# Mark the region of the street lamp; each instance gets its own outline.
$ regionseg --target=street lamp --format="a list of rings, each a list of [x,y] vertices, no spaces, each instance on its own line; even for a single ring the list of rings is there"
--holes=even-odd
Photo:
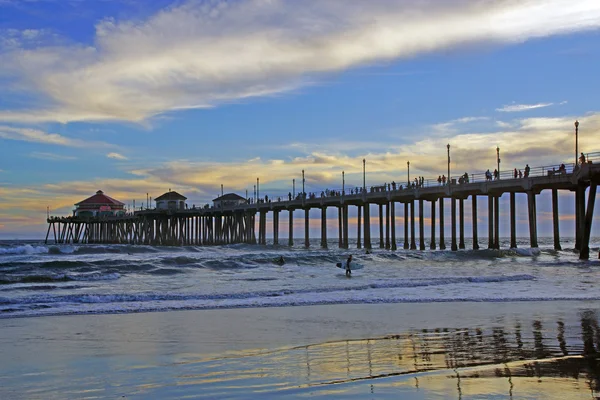
[[[302,196],[305,197],[305,172],[303,168],[302,173]]]
[[[253,185],[254,193],[254,203],[257,203],[257,196],[256,189],[256,185]]]
[[[497,153],[497,170],[498,172],[497,179],[500,179],[500,163],[501,161],[499,156],[499,152],[500,150],[498,146],[497,147],[496,149]]]
[[[410,180],[410,161],[407,161],[408,176],[407,180],[407,184],[409,187],[411,183]]]
[[[221,184],[221,196],[223,196],[223,184]]]
[[[295,198],[295,177],[293,180],[293,190],[292,195],[293,193],[293,198]]]
[[[363,192],[367,191],[366,190],[366,161],[363,157]]]
[[[345,191],[345,173],[346,172],[342,171],[342,196],[344,195]]]
[[[574,124],[575,126],[575,134],[576,138],[575,143],[575,165],[578,165],[578,158],[579,154],[578,149],[578,129],[579,123],[577,119]]]
[[[259,178],[257,177],[256,191],[257,197],[257,203],[260,197],[259,192]]]
[[[447,155],[448,173],[447,181],[448,179],[448,183],[449,185],[451,181],[450,174],[450,161],[451,163],[450,154],[450,144],[447,144],[447,151],[448,157]]]

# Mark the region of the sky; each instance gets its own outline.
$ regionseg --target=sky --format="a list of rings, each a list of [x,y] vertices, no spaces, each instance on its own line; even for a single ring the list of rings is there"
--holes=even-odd
[[[256,178],[260,178],[260,195],[286,196],[295,178],[298,192],[304,169],[307,192],[341,188],[344,170],[346,187],[361,186],[364,158],[367,186],[407,179],[406,162],[410,161],[411,175],[432,178],[447,172],[446,144],[451,144],[451,174],[482,172],[496,167],[496,148],[500,148],[501,170],[575,162],[574,120],[580,121],[578,148],[585,153],[599,152],[600,111],[598,107],[600,51],[600,3],[596,0],[275,0],[84,0],[0,0],[0,239],[44,237],[47,215],[71,215],[75,204],[100,190],[132,207],[173,189],[187,196],[189,206],[209,203],[223,191],[252,197]],[[561,193],[559,200],[563,232],[572,232],[574,194]],[[540,234],[551,234],[550,196],[542,193],[538,202]],[[520,199],[518,232],[527,237],[526,207]],[[483,200],[479,232],[485,232],[485,205]],[[336,228],[335,211],[331,211],[331,227]],[[501,234],[510,232],[501,222]],[[592,230],[600,234],[597,221]]]

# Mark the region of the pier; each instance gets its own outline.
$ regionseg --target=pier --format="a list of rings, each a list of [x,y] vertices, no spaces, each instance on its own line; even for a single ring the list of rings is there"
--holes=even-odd
[[[431,206],[431,228],[430,249],[446,249],[447,239],[453,251],[465,248],[465,222],[464,202],[472,201],[472,249],[480,249],[477,225],[477,201],[488,199],[488,249],[500,249],[499,226],[501,220],[510,224],[510,248],[516,248],[516,194],[526,194],[527,202],[530,247],[538,247],[536,196],[543,191],[551,191],[552,203],[554,249],[561,250],[558,205],[558,191],[569,191],[575,193],[575,248],[583,259],[589,259],[589,244],[597,187],[600,177],[600,164],[591,163],[590,157],[600,159],[600,153],[589,153],[587,162],[580,164],[569,164],[561,171],[558,165],[532,168],[525,177],[513,177],[513,171],[502,171],[496,179],[490,180],[482,174],[468,175],[468,182],[454,178],[443,184],[435,180],[424,181],[419,186],[383,185],[367,189],[364,183],[362,190],[341,191],[335,195],[309,196],[304,193],[289,200],[247,203],[233,206],[166,210],[149,209],[137,211],[133,214],[113,217],[49,217],[46,244],[52,232],[54,243],[161,245],[173,246],[196,245],[217,245],[239,243],[265,245],[267,236],[267,216],[271,213],[273,245],[281,245],[279,238],[280,217],[282,212],[288,213],[289,232],[287,245],[293,245],[293,220],[295,211],[304,210],[304,245],[310,247],[310,210],[320,210],[321,246],[327,248],[327,210],[334,207],[338,212],[338,242],[340,248],[349,248],[349,208],[357,207],[357,247],[369,250],[373,245],[371,238],[371,205],[377,205],[379,234],[378,248],[397,250],[396,217],[403,209],[404,228],[403,249],[425,250],[424,209]],[[509,196],[510,211],[508,216],[500,216],[499,200],[504,194]],[[449,232],[445,232],[444,216],[446,207],[450,207],[451,226]],[[416,240],[415,209],[418,203],[418,247]]]

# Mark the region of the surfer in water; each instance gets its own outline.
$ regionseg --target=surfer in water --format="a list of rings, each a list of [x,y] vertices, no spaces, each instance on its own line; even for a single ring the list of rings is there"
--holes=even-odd
[[[351,276],[351,267],[352,255],[349,255],[349,256],[346,262],[345,268],[346,276]]]

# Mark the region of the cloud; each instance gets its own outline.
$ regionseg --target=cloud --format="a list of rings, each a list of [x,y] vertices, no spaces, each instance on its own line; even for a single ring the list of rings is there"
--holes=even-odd
[[[296,89],[312,82],[322,74],[419,55],[476,43],[514,43],[536,38],[600,28],[600,3],[595,0],[546,0],[441,0],[419,1],[374,0],[369,2],[338,0],[249,0],[236,2],[220,1],[190,1],[163,9],[145,20],[129,20],[106,19],[97,24],[93,44],[81,43],[23,46],[18,42],[0,53],[0,73],[10,76],[17,86],[38,99],[27,109],[0,110],[0,120],[20,123],[116,120],[140,122],[162,113],[176,110],[207,107],[258,96],[268,96]],[[30,33],[19,37],[37,36]]]
[[[496,111],[503,112],[520,112],[535,109],[547,107],[554,105],[554,103],[540,103],[536,104],[516,104],[506,105],[501,108],[497,108]]]
[[[77,158],[78,157],[70,156],[60,155],[52,153],[42,152],[33,152],[29,154],[29,157],[34,158],[51,161],[65,161],[76,160]]]
[[[105,156],[108,158],[120,160],[125,160],[129,159],[125,156],[121,154],[114,152],[110,152],[112,153],[109,153]]]
[[[90,147],[88,146],[113,147],[110,144],[102,142],[93,142],[70,138],[58,134],[45,132],[37,129],[5,126],[0,126],[0,139],[16,140],[21,141],[40,143],[72,147]]]

